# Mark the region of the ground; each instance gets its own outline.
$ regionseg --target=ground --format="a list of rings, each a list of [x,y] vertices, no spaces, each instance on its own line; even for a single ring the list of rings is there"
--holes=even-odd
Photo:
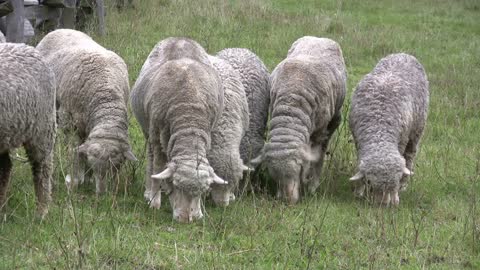
[[[16,161],[7,206],[2,213],[0,223],[0,269],[62,269],[71,268],[94,269],[298,269],[480,269],[480,217],[479,213],[480,169],[480,6],[479,0],[384,0],[328,0],[324,1],[250,0],[238,1],[134,0],[135,8],[118,11],[112,1],[107,1],[107,35],[100,38],[92,27],[89,31],[100,44],[118,53],[127,62],[132,86],[147,55],[159,40],[172,36],[186,36],[196,40],[211,54],[228,47],[245,47],[255,52],[271,70],[284,58],[290,45],[299,37],[309,35],[332,38],[342,46],[348,72],[348,94],[343,109],[346,116],[352,90],[362,77],[369,72],[380,59],[390,53],[405,52],[416,56],[425,67],[430,83],[431,96],[428,123],[414,170],[415,174],[407,191],[401,195],[401,205],[397,208],[379,208],[353,197],[348,179],[356,171],[356,155],[345,118],[329,147],[331,154],[325,166],[321,187],[316,195],[307,197],[296,206],[289,206],[275,200],[269,193],[247,192],[228,208],[215,208],[209,200],[205,204],[206,218],[188,225],[174,223],[168,201],[158,210],[149,209],[143,198],[144,138],[134,118],[130,116],[130,135],[139,163],[126,165],[117,182],[111,181],[108,195],[98,198],[94,195],[94,184],[86,184],[73,194],[67,192],[63,180],[70,167],[71,157],[66,149],[67,140],[60,131],[55,160],[54,199],[47,219],[40,221],[34,218],[34,191],[28,164]]]

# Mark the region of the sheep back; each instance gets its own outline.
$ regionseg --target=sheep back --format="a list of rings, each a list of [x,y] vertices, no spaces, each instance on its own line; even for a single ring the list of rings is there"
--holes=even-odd
[[[295,42],[289,52],[286,59],[279,64],[272,73],[271,100],[269,110],[271,116],[269,142],[265,149],[266,157],[278,158],[293,157],[300,160],[304,160],[303,154],[301,150],[305,145],[309,146],[311,142],[322,141],[331,131],[326,130],[329,124],[335,116],[340,114],[346,91],[346,71],[342,53],[338,44],[330,39],[310,37],[303,37]]]
[[[242,140],[240,148],[241,157],[245,163],[249,163],[250,160],[258,156],[264,145],[267,120],[268,120],[268,108],[270,100],[270,74],[264,64],[259,57],[249,50],[241,48],[229,48],[218,52],[217,56],[229,62],[233,68],[239,72],[242,83],[244,87],[248,102],[249,114],[249,127],[245,135]]]
[[[177,165],[195,157],[204,166],[210,166],[206,157],[207,152],[211,146],[211,133],[224,108],[224,93],[220,78],[208,59],[208,55],[202,47],[195,41],[183,38],[169,38],[157,44],[146,61],[133,88],[131,96],[132,109],[149,143],[154,145],[159,144],[169,163]],[[209,183],[196,182],[187,177],[181,178],[180,182],[174,183],[176,187],[194,196],[208,191]],[[189,174],[184,170],[185,175]]]
[[[12,168],[12,164],[8,151],[23,145],[28,156],[32,171],[36,200],[37,216],[42,218],[48,213],[48,205],[51,200],[51,184],[53,169],[53,158],[56,128],[55,95],[55,81],[53,73],[37,51],[32,47],[23,44],[4,43],[0,45],[0,170],[0,210],[7,199],[7,190]]]
[[[73,125],[79,133],[80,137],[84,139],[89,136],[93,128],[101,122],[105,123],[110,119],[119,124],[120,132],[116,132],[125,143],[128,138],[127,105],[129,90],[128,73],[126,64],[118,55],[104,48],[91,39],[88,35],[78,31],[66,29],[61,29],[52,32],[44,37],[37,47],[52,68],[57,78],[57,98],[60,108],[60,118],[65,125]],[[107,128],[97,133],[108,132]]]
[[[184,38],[170,37],[157,43],[151,51],[142,67],[138,77],[132,89],[131,100],[131,106],[137,120],[142,128],[144,135],[148,137],[148,124],[146,112],[143,108],[143,104],[145,100],[145,95],[147,91],[133,90],[136,89],[145,89],[151,87],[152,80],[144,77],[147,76],[151,76],[157,72],[161,65],[165,64],[167,61],[178,60],[183,58],[195,60],[208,66],[212,66],[208,59],[208,55],[204,49],[199,44],[192,40]]]
[[[359,161],[359,171],[364,172],[375,172],[381,181],[372,184],[380,185],[389,190],[398,190],[399,180],[395,175],[402,175],[402,169],[406,167],[410,170],[412,157],[407,157],[407,164],[402,156],[406,150],[407,145],[413,142],[413,148],[408,151],[415,155],[417,144],[423,133],[427,117],[429,98],[428,81],[424,69],[415,57],[402,53],[390,55],[380,60],[371,73],[367,74],[357,86],[352,98],[349,123],[357,148]]]
[[[215,69],[219,74],[222,81],[224,92],[224,110],[211,133],[212,139],[212,146],[207,156],[210,163],[216,174],[227,181],[231,188],[235,188],[239,181],[243,175],[243,162],[240,155],[240,143],[249,125],[249,115],[247,99],[240,75],[228,62],[217,57],[211,56],[210,61]]]
[[[46,154],[53,150],[56,124],[55,123],[56,116],[55,109],[55,83],[54,74],[37,51],[32,47],[23,44],[3,43],[0,47],[0,89],[0,109],[2,113],[0,115],[0,153],[19,147],[26,143],[33,144],[40,144],[42,151]]]

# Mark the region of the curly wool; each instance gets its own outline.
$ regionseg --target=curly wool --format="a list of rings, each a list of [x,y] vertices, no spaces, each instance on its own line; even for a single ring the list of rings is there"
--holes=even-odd
[[[145,62],[133,89],[131,97],[132,109],[148,142],[147,150],[149,161],[147,167],[146,177],[147,189],[151,174],[164,170],[166,165],[175,170],[174,185],[182,191],[195,197],[205,193],[209,188],[208,177],[203,177],[202,172],[210,172],[211,168],[206,157],[207,153],[211,146],[211,132],[223,110],[223,90],[220,78],[208,59],[208,55],[200,45],[192,40],[184,38],[167,38],[156,45]],[[171,187],[162,185],[168,191]]]
[[[32,47],[23,44],[3,43],[0,48],[0,96],[0,209],[6,198],[6,191],[8,180],[12,165],[8,154],[9,150],[24,146],[32,166],[33,175],[37,197],[37,210],[42,217],[47,211],[47,204],[50,200],[51,186],[51,181],[53,170],[53,157],[56,129],[55,94],[55,83],[54,74],[37,51]]]
[[[217,57],[211,56],[209,59],[215,69],[219,74],[222,81],[224,92],[224,109],[211,134],[212,142],[212,146],[207,155],[209,161],[216,174],[228,182],[228,186],[224,187],[228,192],[237,187],[239,181],[243,175],[244,165],[240,155],[240,144],[249,125],[249,114],[246,94],[241,79],[240,74],[226,61]]]
[[[380,60],[371,73],[367,74],[357,86],[352,98],[349,120],[349,125],[355,140],[359,162],[359,171],[367,175],[374,188],[380,188],[390,191],[399,189],[401,184],[406,182],[407,177],[402,175],[402,169],[406,168],[412,171],[414,158],[426,123],[429,98],[428,81],[424,69],[415,57],[402,53],[390,55]]]
[[[118,167],[125,161],[125,154],[130,151],[128,136],[127,104],[129,91],[128,71],[125,62],[115,53],[104,48],[91,39],[88,35],[78,31],[66,29],[60,29],[47,34],[38,45],[37,49],[44,55],[47,62],[52,67],[57,79],[57,100],[59,108],[59,124],[66,129],[75,129],[82,145],[78,151],[84,150],[87,156],[92,157],[93,165],[98,164],[98,169],[101,175],[105,174],[109,164]]]
[[[241,142],[240,149],[241,156],[245,164],[250,163],[250,160],[258,156],[264,145],[267,120],[268,120],[268,108],[270,101],[270,74],[261,59],[248,49],[240,48],[229,48],[218,52],[217,57],[221,58],[229,62],[233,68],[239,72],[242,83],[244,87],[248,102],[249,114],[249,127],[244,136]]]
[[[270,94],[271,103],[269,109],[271,118],[270,125],[269,139],[264,149],[264,154],[270,174],[278,182],[283,185],[296,179],[304,183],[311,182],[309,190],[313,192],[318,186],[319,176],[329,139],[340,123],[341,117],[341,107],[343,103],[346,91],[346,70],[340,46],[334,40],[306,36],[295,41],[289,51],[286,59],[277,65],[271,76],[272,86]]]

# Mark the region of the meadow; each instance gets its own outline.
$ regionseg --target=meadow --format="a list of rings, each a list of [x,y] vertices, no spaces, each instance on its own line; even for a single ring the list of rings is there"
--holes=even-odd
[[[96,198],[94,184],[84,184],[76,192],[68,193],[63,178],[69,172],[72,158],[67,149],[72,140],[59,131],[56,148],[53,200],[49,214],[43,221],[34,217],[34,193],[29,164],[16,161],[9,191],[9,200],[0,217],[0,269],[480,269],[480,2],[476,0],[363,0],[306,0],[302,1],[284,0],[134,0],[135,8],[118,11],[113,7],[113,1],[107,1],[107,36],[98,36],[92,23],[87,30],[96,41],[123,57],[128,66],[132,86],[148,54],[159,40],[172,36],[185,36],[197,40],[211,55],[226,47],[244,47],[254,51],[271,71],[286,55],[288,48],[297,38],[307,35],[332,38],[341,45],[348,70],[348,94],[343,108],[344,116],[348,115],[350,96],[357,83],[383,57],[394,52],[405,52],[416,56],[425,67],[430,83],[430,106],[427,126],[408,190],[401,194],[400,206],[396,208],[375,207],[363,200],[354,199],[348,179],[356,172],[356,155],[346,116],[329,145],[330,156],[324,165],[321,186],[316,194],[305,197],[298,205],[289,206],[275,199],[267,188],[270,180],[263,172],[264,185],[254,184],[255,188],[246,188],[235,202],[226,208],[217,208],[207,199],[204,207],[205,219],[189,224],[179,224],[172,220],[172,213],[166,198],[160,210],[149,209],[143,198],[143,185],[145,161],[144,138],[134,117],[130,115],[130,139],[139,163],[126,163],[119,178],[110,180],[108,195]]]

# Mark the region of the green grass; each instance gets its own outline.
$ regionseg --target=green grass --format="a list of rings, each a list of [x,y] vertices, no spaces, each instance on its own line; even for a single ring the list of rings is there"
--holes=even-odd
[[[93,28],[91,33],[98,42],[122,56],[128,65],[132,85],[148,53],[158,41],[169,36],[185,36],[195,39],[212,54],[226,47],[246,47],[254,51],[271,70],[283,59],[294,40],[305,35],[328,37],[341,43],[348,70],[348,96],[343,110],[347,116],[350,95],[356,84],[385,55],[395,52],[405,52],[415,55],[425,67],[430,81],[431,100],[428,122],[421,149],[417,157],[414,176],[407,192],[402,194],[400,207],[393,209],[375,207],[353,198],[348,179],[355,171],[356,157],[346,120],[330,143],[332,156],[325,164],[321,187],[315,196],[309,196],[296,206],[287,206],[265,193],[247,193],[226,209],[216,208],[208,200],[205,204],[206,218],[192,224],[178,224],[172,221],[170,206],[166,201],[160,210],[150,210],[143,199],[144,161],[125,165],[117,186],[112,180],[108,195],[96,199],[93,183],[85,185],[73,194],[68,194],[62,179],[70,164],[64,136],[60,135],[57,150],[53,200],[48,217],[42,221],[34,219],[34,195],[29,165],[16,162],[10,188],[10,198],[0,220],[0,269],[60,269],[73,268],[96,269],[301,269],[480,269],[480,138],[480,2],[476,0],[391,0],[381,1],[369,0],[321,1],[253,0],[237,1],[135,0],[136,8],[118,12],[112,8],[107,9],[107,36],[97,37]],[[132,116],[130,130],[131,140],[137,157],[144,158],[144,140],[137,123]]]

